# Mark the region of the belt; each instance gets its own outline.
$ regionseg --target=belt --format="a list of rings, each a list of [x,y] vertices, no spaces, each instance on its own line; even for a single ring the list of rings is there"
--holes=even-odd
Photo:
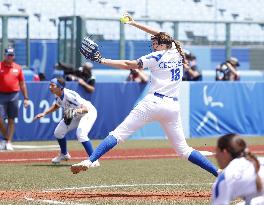
[[[155,91],[154,96],[156,96],[163,99],[164,97],[169,98],[170,98],[175,101],[178,101],[178,98],[176,97],[170,97],[156,92]]]

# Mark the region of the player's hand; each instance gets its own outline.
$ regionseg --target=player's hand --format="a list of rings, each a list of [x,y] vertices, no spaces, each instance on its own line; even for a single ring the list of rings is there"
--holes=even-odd
[[[127,14],[129,13],[125,13],[124,12],[123,17],[127,17],[129,20],[129,21],[125,23],[127,24],[133,24],[135,22],[131,15]]]
[[[79,108],[74,110],[76,111],[74,112],[81,114],[88,113],[87,109],[83,108]]]
[[[79,84],[84,85],[85,85],[85,81],[83,79],[79,78],[78,79]]]
[[[34,121],[41,118],[45,116],[45,114],[44,113],[40,113],[36,115],[33,119],[33,121]]]
[[[25,108],[28,107],[29,103],[29,100],[28,99],[24,99],[24,100],[23,104]]]
[[[67,75],[70,77],[72,81],[78,80],[79,79],[75,76],[71,74]]]

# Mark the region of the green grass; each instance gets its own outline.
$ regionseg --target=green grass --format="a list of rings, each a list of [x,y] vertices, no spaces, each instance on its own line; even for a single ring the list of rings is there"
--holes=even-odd
[[[20,164],[14,164],[4,165],[0,167],[1,177],[1,190],[33,190],[38,191],[50,189],[62,189],[68,187],[84,187],[104,185],[134,185],[139,184],[139,186],[128,188],[112,188],[94,189],[100,191],[113,191],[119,190],[133,192],[133,190],[138,191],[158,190],[162,191],[179,190],[210,190],[210,183],[214,182],[214,177],[197,167],[186,161],[179,159],[154,159],[150,160],[109,160],[101,161],[101,167],[99,168],[91,169],[87,172],[76,175],[73,175],[70,171],[70,162],[61,166],[52,166],[48,163]],[[140,186],[140,184],[182,184],[184,185],[172,186]],[[191,186],[187,184],[202,184],[202,187],[198,185]],[[106,200],[104,203],[108,204],[111,202]],[[207,202],[201,204],[208,204],[208,200]]]
[[[51,189],[63,189],[67,187],[85,187],[105,185],[139,185],[134,187],[103,188],[91,189],[101,191],[115,191],[120,190],[129,192],[154,190],[165,191],[175,191],[184,190],[189,191],[193,190],[202,191],[210,191],[211,185],[215,179],[212,175],[183,159],[176,158],[174,159],[152,159],[130,160],[101,160],[101,167],[93,169],[89,169],[89,171],[74,176],[70,171],[71,162],[66,163],[58,166],[54,166],[49,163],[15,164],[0,164],[1,179],[0,184],[0,191],[7,190],[28,190],[41,191]],[[194,200],[186,202],[160,201],[151,200],[145,201],[136,201],[132,200],[126,201],[100,200],[92,199],[84,203],[95,204],[187,204],[202,205],[209,204],[209,201]],[[117,149],[138,148],[165,148],[170,146],[166,140],[130,140],[125,143],[119,145]],[[189,139],[188,144],[192,146],[214,146],[217,139],[204,139]],[[20,142],[14,143],[20,145],[24,144],[39,145],[56,144],[56,141],[51,141],[47,142]],[[247,138],[246,141],[250,144],[264,144],[264,138],[259,137],[257,138]],[[82,146],[76,141],[69,141],[69,150],[83,150]],[[0,201],[0,204],[46,204],[48,203],[20,202]],[[179,184],[172,186],[161,186],[156,185],[142,186],[142,184]],[[93,141],[96,146],[101,141]],[[209,158],[215,163],[215,158]]]

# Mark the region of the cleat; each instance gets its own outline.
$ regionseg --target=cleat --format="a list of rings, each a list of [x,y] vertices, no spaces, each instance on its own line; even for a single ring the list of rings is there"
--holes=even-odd
[[[90,167],[93,168],[101,166],[100,165],[99,161],[97,160],[93,162]]]
[[[5,149],[9,151],[13,151],[14,149],[11,143],[9,142],[7,142],[6,145]]]
[[[69,161],[67,160],[71,159],[71,157],[69,153],[68,153],[65,155],[61,153],[59,155],[55,157],[51,160],[53,164],[58,164],[62,161]]]
[[[74,163],[71,167],[71,171],[73,174],[77,174],[82,171],[87,171],[90,166],[91,168],[92,162],[89,160],[85,160],[79,163],[75,164]]]

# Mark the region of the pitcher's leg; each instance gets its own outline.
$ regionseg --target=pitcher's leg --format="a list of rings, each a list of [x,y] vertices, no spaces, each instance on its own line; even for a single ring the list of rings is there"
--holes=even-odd
[[[210,161],[198,151],[190,147],[187,143],[184,134],[181,122],[179,117],[177,121],[173,122],[170,122],[162,123],[162,125],[169,140],[176,152],[182,157],[186,158],[191,162],[197,165],[216,176],[218,175],[217,170],[217,168],[213,165],[214,164]]]
[[[118,143],[118,141],[114,136],[110,135],[106,137],[96,148],[90,157],[90,161],[93,162],[95,162],[97,160],[107,152],[117,145]]]

